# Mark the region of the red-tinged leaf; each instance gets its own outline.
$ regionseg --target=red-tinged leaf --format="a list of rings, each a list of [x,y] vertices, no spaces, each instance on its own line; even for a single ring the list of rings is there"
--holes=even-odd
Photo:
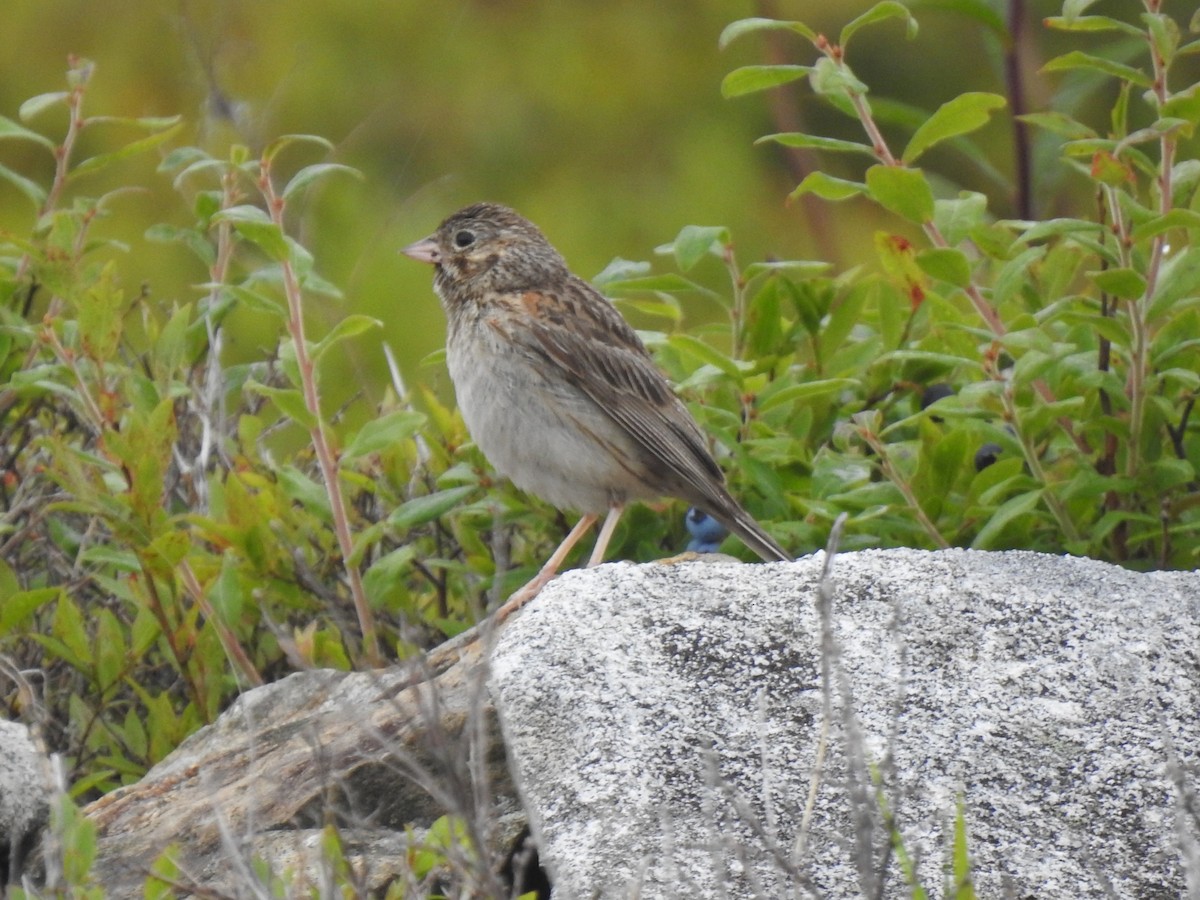
[[[1135,181],[1135,176],[1131,167],[1125,162],[1108,152],[1099,152],[1093,155],[1090,170],[1091,177],[1100,183],[1115,187]]]
[[[915,311],[925,299],[928,289],[928,278],[917,263],[915,248],[908,239],[900,235],[879,232],[875,237],[875,244],[882,266],[887,273],[900,284],[909,300],[910,308]]]

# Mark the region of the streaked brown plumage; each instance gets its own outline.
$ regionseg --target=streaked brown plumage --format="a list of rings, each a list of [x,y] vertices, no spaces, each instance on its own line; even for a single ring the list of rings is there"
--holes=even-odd
[[[431,236],[404,249],[409,257],[435,265],[434,285],[448,319],[447,362],[464,419],[476,443],[496,469],[520,487],[561,508],[578,510],[585,515],[539,574],[504,605],[502,616],[532,597],[554,574],[574,543],[604,513],[605,521],[589,564],[600,563],[622,507],[629,502],[672,495],[711,514],[766,561],[792,559],[732,497],[694,419],[670,387],[639,338],[607,299],[568,269],[564,260],[532,223],[506,207],[481,202],[452,214]]]

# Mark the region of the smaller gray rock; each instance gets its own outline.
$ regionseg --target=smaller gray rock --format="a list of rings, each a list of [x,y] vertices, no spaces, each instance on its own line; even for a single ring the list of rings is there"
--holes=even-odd
[[[25,857],[48,818],[50,796],[49,761],[38,749],[26,726],[20,723],[0,720],[0,885],[18,882]]]

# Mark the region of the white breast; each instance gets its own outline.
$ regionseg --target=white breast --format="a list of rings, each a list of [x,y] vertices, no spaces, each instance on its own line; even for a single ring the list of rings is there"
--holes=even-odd
[[[543,371],[547,364],[500,345],[500,335],[483,321],[462,324],[447,348],[447,365],[455,386],[458,404],[470,433],[493,467],[522,489],[538,496],[557,507],[598,514],[629,500],[655,496],[638,475],[641,450],[596,404],[567,382]]]

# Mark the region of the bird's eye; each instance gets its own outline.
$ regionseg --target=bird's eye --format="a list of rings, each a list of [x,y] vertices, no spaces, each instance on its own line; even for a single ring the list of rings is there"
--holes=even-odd
[[[464,249],[476,241],[476,237],[473,232],[464,229],[456,232],[453,237],[455,246],[460,249]]]

